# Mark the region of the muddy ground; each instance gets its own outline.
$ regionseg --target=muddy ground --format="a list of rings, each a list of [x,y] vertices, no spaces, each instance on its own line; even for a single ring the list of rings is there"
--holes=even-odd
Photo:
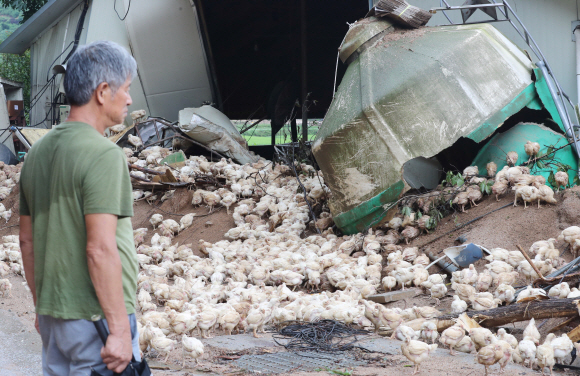
[[[487,196],[475,207],[468,209],[466,213],[458,212],[443,219],[436,231],[419,237],[411,242],[411,246],[418,246],[423,251],[441,252],[446,247],[455,245],[455,239],[462,234],[469,241],[488,248],[499,247],[515,251],[517,244],[527,249],[536,241],[556,237],[563,228],[580,223],[580,188],[574,188],[555,194],[559,204],[528,207],[526,210],[521,203],[517,208],[512,206],[496,211],[469,225],[430,243],[435,238],[513,201],[513,195],[508,194],[498,202],[492,197]],[[176,191],[174,197],[158,206],[142,201],[135,203],[134,228],[146,227],[152,231],[149,219],[152,214],[161,213],[164,217],[178,220],[184,214],[195,212],[197,216],[192,227],[178,235],[174,240],[180,244],[192,244],[195,252],[200,239],[213,243],[223,239],[223,234],[234,225],[232,217],[226,213],[225,208],[215,209],[211,214],[206,207],[194,208],[191,204],[191,192],[183,189]],[[0,375],[31,375],[38,374],[40,358],[32,356],[40,350],[40,339],[33,327],[34,317],[32,301],[23,284],[24,280],[19,276],[10,276],[13,288],[11,297],[0,298],[0,321],[12,320],[21,326],[20,332],[28,335],[18,339],[18,348],[31,354],[32,367],[18,371],[8,369],[8,360],[16,349],[12,346],[0,346],[0,371]],[[233,374],[243,373],[228,360],[217,356],[235,357],[247,353],[258,354],[284,350],[283,348],[268,346],[240,352],[226,350],[218,347],[206,346],[206,354],[198,367],[192,362],[187,362],[185,369],[181,369],[181,350],[174,350],[165,366],[152,358],[156,375]],[[483,374],[483,366],[473,363],[474,355],[463,355],[451,358],[443,349],[438,349],[435,356],[423,364],[421,374],[440,375],[474,375]],[[404,375],[412,373],[411,363],[400,354],[400,350],[393,350],[390,355],[380,354],[363,355],[371,359],[368,366],[356,368],[351,375]],[[0,236],[18,233],[18,193],[16,189],[3,203],[7,209],[12,208],[14,214],[9,222],[0,227]],[[389,304],[389,307],[433,305],[434,301],[417,289],[417,294],[414,298]],[[543,335],[563,319],[552,319],[539,323]],[[0,339],[11,340],[9,327],[16,328],[16,324],[0,325]],[[438,308],[443,312],[450,312],[451,295],[442,300]],[[531,375],[530,371],[515,365],[510,374]],[[322,370],[308,375],[329,375],[331,370]],[[569,261],[573,257],[568,251],[561,256]],[[389,346],[396,349],[401,345],[394,340]],[[527,323],[516,323],[515,328],[523,328]],[[481,271],[484,263],[480,262],[475,266]],[[579,324],[575,321],[564,332]],[[154,234],[150,230],[146,242]],[[307,375],[296,371],[293,375]],[[434,267],[429,271],[434,273],[438,269]],[[513,334],[520,336],[517,330]]]

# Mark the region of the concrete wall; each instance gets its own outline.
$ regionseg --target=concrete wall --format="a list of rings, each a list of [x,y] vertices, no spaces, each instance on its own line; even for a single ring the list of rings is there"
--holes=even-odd
[[[562,88],[570,97],[574,103],[578,103],[576,76],[576,50],[575,45],[572,41],[572,34],[571,23],[579,19],[578,14],[579,0],[507,0],[527,28],[550,64]],[[508,22],[492,24],[511,40],[523,49],[528,50],[536,62],[536,60],[527,45]],[[410,4],[426,9],[440,7],[440,0],[410,0]],[[429,22],[428,26],[448,24],[447,20],[442,13],[438,11]],[[478,10],[468,22],[490,19],[487,15]],[[461,22],[461,15],[459,11],[447,12],[453,22]],[[455,6],[463,4],[465,0],[447,0],[450,5]]]

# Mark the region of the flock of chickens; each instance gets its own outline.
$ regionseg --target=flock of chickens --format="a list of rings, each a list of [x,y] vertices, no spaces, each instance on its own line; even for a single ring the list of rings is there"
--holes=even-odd
[[[3,236],[3,243],[0,247],[0,295],[4,296],[11,295],[12,283],[6,278],[11,272],[17,274],[23,274],[23,269],[18,236]],[[8,165],[0,161],[0,200],[4,200],[12,191],[19,182],[22,164],[14,165]],[[4,204],[0,203],[0,218],[5,220],[6,224],[12,216],[12,209],[6,209]]]
[[[183,215],[179,222],[155,213],[150,219],[154,235],[145,243],[150,228],[140,228],[133,231],[140,266],[138,294],[140,346],[143,353],[153,350],[167,358],[172,350],[180,345],[184,356],[198,360],[204,353],[203,344],[192,335],[197,332],[203,339],[220,330],[229,335],[251,330],[256,338],[268,326],[275,326],[290,320],[316,321],[322,319],[330,319],[374,329],[392,331],[392,336],[402,340],[402,353],[418,367],[437,346],[419,340],[434,343],[439,335],[435,318],[442,313],[434,307],[389,308],[366,299],[377,292],[415,286],[430,294],[437,304],[449,292],[445,274],[429,274],[426,268],[431,260],[416,247],[403,246],[427,227],[428,216],[397,215],[382,229],[340,238],[333,233],[331,215],[325,208],[314,223],[320,234],[303,237],[311,218],[308,204],[323,203],[330,194],[322,174],[307,164],[296,165],[300,173],[300,184],[289,167],[262,160],[254,164],[238,165],[227,160],[212,162],[201,156],[191,156],[181,168],[171,170],[179,181],[194,183],[200,177],[219,177],[227,182],[220,188],[193,191],[192,206],[235,208],[232,215],[236,226],[225,233],[226,239],[213,244],[200,240],[199,249],[206,257],[196,256],[192,244],[176,244],[173,238],[193,224],[196,218],[195,213]],[[539,346],[539,335],[533,319],[524,332],[524,339],[519,343],[502,329],[495,334],[484,328],[463,328],[460,322],[442,332],[438,340],[452,351],[477,352],[476,360],[487,368],[498,362],[502,371],[509,361],[538,365],[542,371],[570,353],[574,344],[564,335],[557,338],[550,334]],[[520,252],[496,248],[486,258],[485,270],[478,273],[474,266],[453,273],[450,288],[454,291],[452,313],[462,313],[468,309],[485,310],[513,302],[515,297],[514,283],[520,276],[530,281],[538,277],[531,265]],[[514,167],[517,155],[510,151],[507,166],[498,172],[494,162],[487,164],[488,177],[494,177],[493,192],[497,197],[511,188],[526,203],[545,201],[554,204],[554,193],[543,177],[531,175],[526,167]],[[563,264],[555,245],[556,238],[534,243],[530,249],[535,265],[544,276]],[[17,236],[6,236],[0,254],[0,277],[4,278],[9,272],[23,274]],[[161,147],[149,147],[136,156],[132,149],[124,149],[128,162],[141,168],[162,171],[169,168],[158,163],[171,152]],[[19,167],[3,166],[0,176],[0,197],[19,180]],[[580,226],[563,230],[558,239],[570,245],[574,253],[580,250]],[[458,194],[453,202],[462,208],[481,199],[481,192],[474,188]],[[564,282],[548,291],[551,297],[580,297],[580,291]],[[467,167],[463,173],[466,181],[476,185],[482,181],[477,167]],[[547,293],[529,286],[517,299]],[[134,190],[134,200],[153,198],[150,191]],[[10,281],[0,278],[0,292],[10,293]],[[555,175],[559,186],[568,186],[568,177],[559,173]],[[136,178],[151,179],[146,172],[134,170],[130,174]],[[319,293],[308,293],[299,286]],[[419,203],[428,208],[429,202]],[[171,196],[169,191],[161,200]],[[0,213],[8,212],[0,206]]]

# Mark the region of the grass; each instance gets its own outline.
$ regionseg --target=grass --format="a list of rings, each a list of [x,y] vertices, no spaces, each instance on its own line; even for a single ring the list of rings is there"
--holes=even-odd
[[[270,122],[266,121],[259,124],[254,128],[249,130],[242,135],[247,141],[249,146],[267,145],[271,145],[271,127]],[[277,133],[276,140],[276,144],[286,143],[290,142],[290,129],[289,125],[287,125]],[[313,141],[319,129],[320,120],[309,120],[308,139]],[[233,122],[237,129],[241,130],[246,120],[234,120]],[[299,138],[301,133],[300,124],[298,126]]]

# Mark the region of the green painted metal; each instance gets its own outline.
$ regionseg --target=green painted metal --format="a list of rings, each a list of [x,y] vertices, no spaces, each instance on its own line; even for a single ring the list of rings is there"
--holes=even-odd
[[[518,95],[503,108],[488,119],[482,125],[467,136],[469,138],[478,143],[484,140],[505,122],[505,120],[530,104],[537,106],[538,95],[533,83],[528,86]]]
[[[540,69],[534,68],[534,73],[536,77],[535,85],[538,95],[541,100],[543,105],[549,112],[553,119],[559,126],[564,133],[565,131],[563,124],[547,85],[546,80],[542,73]]]
[[[378,195],[363,203],[347,212],[339,214],[333,218],[336,225],[346,234],[352,234],[362,232],[375,225],[383,219],[386,214],[384,206],[397,200],[404,189],[404,182],[401,180]]]
[[[312,151],[324,175],[325,182],[332,192],[329,207],[337,225],[343,233],[351,234],[363,231],[380,222],[386,214],[385,205],[396,201],[408,187],[402,180],[405,163],[417,157],[429,158],[451,146],[461,138],[469,138],[479,143],[485,142],[510,117],[526,107],[537,110],[554,106],[550,99],[542,96],[547,90],[540,73],[536,72],[537,83],[532,80],[534,66],[523,52],[489,24],[463,26],[431,27],[413,31],[395,30],[396,37],[388,35],[377,40],[350,63],[312,146]]]
[[[506,164],[506,154],[509,150],[517,152],[519,157],[517,163],[519,165],[527,161],[528,157],[525,152],[524,146],[527,141],[538,142],[541,146],[541,152],[545,154],[548,146],[560,147],[566,145],[568,142],[565,136],[539,124],[527,123],[520,123],[505,132],[496,134],[480,151],[472,163],[472,165],[477,165],[480,171],[485,171],[487,163],[493,161],[498,165],[498,171],[502,169]],[[571,166],[572,170],[568,171],[570,181],[572,181],[577,174],[578,166],[578,160],[571,145],[555,152],[555,160]],[[533,171],[535,175],[541,175],[545,177],[547,182],[550,173],[555,168],[537,169]]]
[[[182,150],[178,150],[180,151],[171,154],[164,158],[160,163],[160,165],[164,165],[166,163],[172,167],[181,167],[185,165],[185,160],[187,160],[187,158]]]

